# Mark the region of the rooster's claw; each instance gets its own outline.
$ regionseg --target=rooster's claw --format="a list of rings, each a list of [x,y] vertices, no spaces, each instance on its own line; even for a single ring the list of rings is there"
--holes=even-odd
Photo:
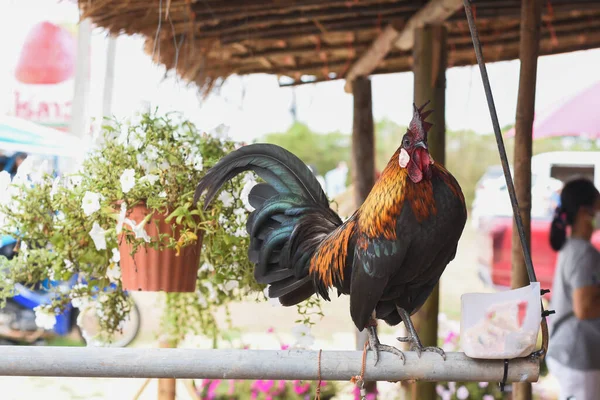
[[[405,357],[403,352],[395,347],[387,345],[381,344],[377,336],[375,328],[371,325],[368,329],[368,348],[374,352],[375,363],[373,364],[376,366],[379,360],[380,352],[382,351],[391,353],[397,355],[402,361],[404,366],[405,362]]]
[[[446,361],[446,356],[444,350],[438,347],[432,346],[423,347],[418,337],[398,337],[397,340],[404,343],[409,342],[411,343],[410,350],[416,352],[418,357],[421,357],[422,352],[434,352],[438,354]]]

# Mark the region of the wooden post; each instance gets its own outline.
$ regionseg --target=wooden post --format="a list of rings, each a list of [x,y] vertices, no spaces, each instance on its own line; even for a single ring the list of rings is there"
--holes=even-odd
[[[176,379],[167,379],[163,378],[158,380],[158,400],[176,400]],[[168,338],[164,337],[159,340],[159,348],[171,348],[176,347],[176,341]]]
[[[363,77],[359,77],[352,81],[352,90],[354,102],[353,111],[352,154],[352,175],[353,179],[355,203],[358,207],[365,201],[375,182],[375,160],[374,127],[372,109],[372,101],[371,82],[369,78]],[[368,338],[366,329],[360,332],[356,329],[356,346],[357,350],[362,350]],[[365,385],[368,393],[376,393],[376,382],[367,382]]]
[[[447,53],[446,39],[447,35],[445,26],[438,24],[436,25],[427,25],[416,30],[413,51],[414,63],[413,67],[414,77],[414,102],[419,107],[429,99],[430,103],[427,108],[435,111],[427,120],[434,124],[428,134],[429,151],[435,162],[445,164],[445,97]],[[412,319],[424,346],[437,346],[438,325],[437,321],[439,308],[439,283],[422,308]],[[418,382],[412,385],[412,399],[421,400],[436,399],[435,383]]]
[[[521,4],[520,53],[520,72],[516,115],[514,161],[514,184],[528,246],[530,246],[531,188],[532,129],[534,116],[537,64],[539,49],[541,14],[542,4],[541,0],[523,0]],[[513,220],[512,251],[512,263],[511,286],[515,288],[526,286],[529,282],[519,236],[516,225]],[[512,399],[517,400],[532,400],[532,388],[530,383],[518,383],[513,385]]]

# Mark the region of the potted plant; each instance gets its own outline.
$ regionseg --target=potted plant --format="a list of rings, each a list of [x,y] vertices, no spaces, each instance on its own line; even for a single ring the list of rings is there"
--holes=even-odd
[[[127,121],[110,120],[102,127],[98,140],[75,172],[56,178],[47,164],[37,165],[31,157],[25,160],[12,180],[6,173],[0,174],[0,232],[17,237],[17,254],[11,261],[1,257],[0,279],[7,283],[0,290],[0,300],[14,295],[14,281],[33,285],[45,280],[65,282],[77,277],[77,285],[61,285],[54,288],[57,292],[52,304],[37,311],[53,315],[69,304],[78,307],[94,307],[100,319],[100,333],[108,336],[117,331],[128,315],[130,305],[126,291],[138,289],[176,291],[167,294],[163,325],[168,334],[183,337],[188,331],[218,337],[220,330],[214,316],[230,303],[253,297],[257,300],[264,300],[263,287],[254,280],[253,267],[247,257],[248,239],[245,229],[249,206],[245,197],[255,182],[252,175],[240,176],[224,187],[217,199],[206,212],[193,204],[193,192],[198,181],[209,167],[236,147],[234,142],[219,135],[202,133],[191,123],[175,113],[160,116],[154,111]],[[311,324],[313,315],[321,315],[317,298],[299,304],[300,322]],[[169,268],[175,266],[174,275],[168,276]],[[143,264],[153,257],[152,264]]]

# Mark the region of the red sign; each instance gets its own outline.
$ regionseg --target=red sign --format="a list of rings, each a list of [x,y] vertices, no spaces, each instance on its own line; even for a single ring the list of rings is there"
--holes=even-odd
[[[71,114],[71,106],[74,90],[74,81],[77,43],[76,39],[75,28],[73,24],[64,25],[46,21],[42,21],[32,26],[24,40],[14,72],[14,76],[16,80],[12,95],[10,114],[15,116],[63,130],[68,130]]]

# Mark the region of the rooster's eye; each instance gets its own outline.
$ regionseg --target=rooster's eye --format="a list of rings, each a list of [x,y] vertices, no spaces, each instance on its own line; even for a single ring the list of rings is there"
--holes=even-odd
[[[403,140],[403,146],[406,148],[408,148],[410,144],[410,142],[408,138],[406,136]]]

